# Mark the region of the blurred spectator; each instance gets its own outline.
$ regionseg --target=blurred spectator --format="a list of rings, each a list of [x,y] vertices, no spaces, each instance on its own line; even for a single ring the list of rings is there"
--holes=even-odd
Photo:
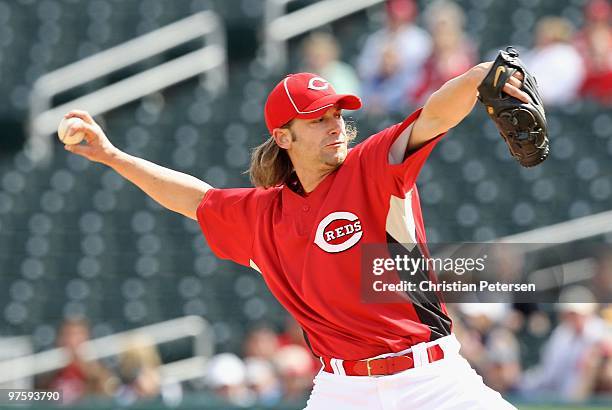
[[[460,303],[455,305],[460,320],[456,321],[462,324],[455,331],[462,345],[462,354],[472,365],[478,369],[484,368],[487,359],[486,348],[486,338],[490,331],[496,327],[509,313],[510,309],[510,304],[502,303]]]
[[[376,76],[364,81],[362,88],[362,97],[365,101],[364,108],[368,114],[378,116],[393,113],[402,113],[408,110],[406,93],[412,88],[410,84],[413,80],[415,76],[408,76],[401,68],[400,55],[392,45],[388,44],[383,46],[379,70]]]
[[[597,302],[604,303],[612,302],[612,250],[608,249],[601,252],[597,257],[594,275],[592,279],[592,284],[590,287],[593,291]]]
[[[43,376],[37,388],[46,389],[56,389],[62,391],[64,404],[73,404],[89,395],[109,397],[114,393],[117,384],[117,380],[110,371],[97,361],[85,361],[82,356],[81,346],[90,339],[89,323],[83,318],[67,318],[60,326],[56,343],[58,347],[66,349],[70,361],[68,365],[51,375]]]
[[[413,0],[388,0],[386,4],[386,26],[370,35],[367,39],[358,60],[358,71],[362,81],[362,96],[365,102],[364,108],[367,112],[375,114],[385,114],[389,112],[405,113],[407,106],[406,96],[412,94],[417,81],[417,77],[425,61],[431,53],[431,40],[427,32],[415,25],[414,20],[417,14],[417,6]]]
[[[433,44],[433,51],[422,67],[417,85],[409,99],[415,104],[422,105],[429,96],[449,80],[464,73],[476,64],[477,52],[474,46],[474,41],[467,36],[464,30],[465,16],[460,6],[448,0],[436,0],[428,6],[424,13],[427,27],[432,36]]]
[[[481,363],[484,353],[483,336],[475,329],[471,328],[469,324],[466,321],[466,317],[458,310],[459,304],[449,304],[448,307],[449,315],[454,319],[453,327],[453,331],[461,345],[461,353],[470,363],[474,368],[478,368],[478,364]]]
[[[610,338],[610,330],[606,327],[605,322],[596,315],[597,304],[593,302],[593,295],[588,289],[576,286],[566,289],[559,298],[563,302],[558,305],[560,323],[553,331],[542,352],[540,365],[526,372],[521,383],[522,392],[528,394],[549,395],[568,401],[574,401],[586,398],[587,392],[584,386],[585,381],[589,380],[589,375],[592,371],[592,366],[589,366],[594,350],[602,343]]]
[[[498,323],[501,323],[505,317],[511,313],[511,304],[507,303],[460,303],[458,306],[465,319],[466,324],[471,328],[478,330],[482,334],[486,333]]]
[[[206,382],[209,388],[219,397],[234,405],[245,406],[251,405],[255,400],[254,394],[246,387],[246,368],[244,362],[237,356],[231,353],[222,353],[211,358],[207,368]]]
[[[246,372],[246,381],[247,385],[255,394],[257,403],[263,405],[269,406],[274,405],[281,401],[283,393],[281,383],[272,364],[268,361],[260,358],[248,358],[245,360]]]
[[[584,96],[591,97],[605,104],[612,104],[612,7],[609,0],[591,0],[585,8],[585,23],[583,29],[576,37],[575,43],[583,58],[586,68],[586,76],[581,88],[581,92]]]
[[[568,20],[560,17],[548,16],[541,19],[536,26],[535,45],[533,50],[521,57],[526,65],[535,76],[542,96],[543,102],[548,105],[561,105],[569,103],[576,98],[585,75],[584,64],[580,55],[571,42],[574,32],[574,28]]]
[[[120,354],[119,359],[119,374],[122,385],[117,391],[116,396],[118,402],[123,405],[129,405],[138,400],[155,398],[160,395],[161,385],[161,378],[159,368],[161,364],[161,360],[157,351],[151,341],[144,337],[136,337],[131,339],[127,343],[127,350]]]
[[[279,345],[278,337],[275,331],[266,325],[260,325],[260,326],[253,328],[247,335],[244,342],[243,353],[245,358],[255,357],[264,359],[271,360],[278,349]]]
[[[339,60],[340,54],[340,49],[337,41],[331,34],[320,32],[316,32],[307,37],[303,45],[303,67],[301,71],[312,72],[320,75],[332,84],[337,93],[345,93],[360,94],[359,85],[359,80],[355,71],[351,66]]]
[[[283,347],[274,355],[273,362],[283,383],[284,396],[285,400],[300,400],[305,398],[312,388],[312,382],[313,378],[311,362],[311,353],[301,346],[295,345],[288,345]]]
[[[307,343],[305,334],[303,330],[292,316],[286,315],[285,326],[284,332],[278,337],[280,347],[291,345],[298,345],[304,348],[312,354],[310,354],[311,360],[311,369],[313,377],[320,369],[322,365],[320,359],[312,353],[310,348]]]
[[[590,389],[594,394],[603,395],[608,395],[612,394],[612,337],[609,337],[600,344],[597,349],[596,355],[594,355],[596,358],[593,368],[592,389]]]
[[[481,367],[482,377],[487,385],[502,394],[512,392],[519,380],[521,375],[520,356],[520,349],[518,341],[512,332],[506,329],[501,328],[497,328],[488,335],[485,347],[486,351],[486,358]]]
[[[280,346],[295,344],[308,348],[308,344],[307,344],[303,330],[295,319],[291,316],[287,315],[285,319],[285,324],[283,333],[279,335],[278,339]]]

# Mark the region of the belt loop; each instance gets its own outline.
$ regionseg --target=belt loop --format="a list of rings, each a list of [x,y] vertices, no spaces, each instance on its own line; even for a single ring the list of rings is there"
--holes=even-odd
[[[339,359],[335,359],[333,357],[330,361],[331,366],[334,373],[338,375],[346,376],[346,373],[343,364],[343,360]]]
[[[429,357],[427,351],[427,343],[419,343],[419,344],[412,346],[411,349],[415,368],[423,366],[429,363]]]
[[[439,344],[443,351],[445,355],[445,357],[449,357],[453,355],[457,355],[459,352],[461,347],[459,342],[453,333],[450,335],[439,339]]]

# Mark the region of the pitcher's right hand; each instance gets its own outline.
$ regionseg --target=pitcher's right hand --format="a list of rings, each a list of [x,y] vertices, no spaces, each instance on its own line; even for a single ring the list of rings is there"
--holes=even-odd
[[[84,144],[65,145],[64,148],[68,151],[86,158],[91,161],[108,164],[110,159],[119,152],[119,151],[109,140],[102,129],[94,120],[88,112],[81,110],[72,110],[63,116],[66,118],[78,118],[82,120],[79,124],[71,127],[67,132],[71,135],[81,131],[85,133]]]

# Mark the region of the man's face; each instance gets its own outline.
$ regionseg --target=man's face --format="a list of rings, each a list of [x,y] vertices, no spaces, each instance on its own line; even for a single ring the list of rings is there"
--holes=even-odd
[[[317,168],[323,170],[335,169],[345,160],[348,150],[348,144],[344,120],[340,109],[332,107],[320,117],[312,119],[294,119],[288,131],[291,137],[290,143],[285,147],[295,167]]]
[[[76,351],[79,346],[83,343],[89,340],[89,332],[88,328],[84,325],[79,324],[75,323],[68,323],[63,325],[58,336],[57,344],[61,347],[65,347],[71,351]]]
[[[570,326],[571,326],[576,333],[582,333],[587,322],[589,317],[587,315],[576,312],[569,311],[565,312],[561,315],[562,320]]]

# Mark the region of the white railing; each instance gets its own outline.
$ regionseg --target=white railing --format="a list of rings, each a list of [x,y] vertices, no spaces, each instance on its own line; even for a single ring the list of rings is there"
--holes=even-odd
[[[556,224],[500,238],[494,241],[498,243],[513,243],[530,244],[528,251],[534,251],[544,249],[560,244],[574,241],[612,232],[612,211],[606,211],[604,212],[587,216]]]
[[[203,378],[207,373],[208,358],[203,356],[195,356],[197,357],[188,358],[163,365],[160,369],[162,384],[165,382],[172,383],[178,383]]]
[[[556,246],[606,234],[612,232],[612,211],[606,211],[600,213],[579,218],[496,239],[491,242],[526,245],[522,250],[526,253],[530,253],[545,250]],[[559,285],[558,273],[562,272],[562,282],[564,286],[583,282],[589,280],[594,275],[596,261],[594,257],[585,258],[569,261],[557,265],[549,266],[529,273],[529,283],[536,283],[540,290],[556,289]]]
[[[361,10],[383,2],[385,0],[324,0],[284,15],[287,4],[294,0],[267,0],[265,8],[264,21],[264,43],[263,47],[265,63],[268,69],[277,71],[282,69],[287,63],[287,41],[292,38],[339,19]]]
[[[76,107],[84,109],[95,115],[103,113],[122,105],[202,73],[206,73],[205,85],[213,94],[217,94],[227,88],[227,54],[224,25],[218,15],[210,11],[204,11],[196,14],[41,76],[34,84],[30,97],[29,137],[26,152],[31,159],[37,162],[49,158],[52,151],[49,134],[55,132],[57,125],[65,112]],[[51,108],[52,98],[61,93],[186,43],[202,38],[202,47],[197,50],[56,107]]]
[[[32,341],[30,337],[26,336],[13,336],[11,337],[0,337],[0,362],[12,359],[16,357],[21,357],[32,354],[33,350]],[[30,387],[25,380],[16,380],[8,383],[0,383],[0,389],[7,389],[11,388],[16,389],[26,389]]]
[[[161,368],[162,377],[176,381],[186,380],[192,376],[198,371],[202,373],[202,366],[213,353],[213,334],[207,322],[203,318],[196,316],[187,316],[87,341],[81,345],[79,353],[84,360],[89,361],[117,355],[129,349],[128,341],[137,336],[145,336],[155,345],[189,337],[193,337],[193,351],[195,357],[167,364]],[[0,384],[18,380],[26,379],[35,375],[60,369],[66,366],[70,360],[68,352],[62,347],[49,350],[22,357],[7,360],[0,362]]]

